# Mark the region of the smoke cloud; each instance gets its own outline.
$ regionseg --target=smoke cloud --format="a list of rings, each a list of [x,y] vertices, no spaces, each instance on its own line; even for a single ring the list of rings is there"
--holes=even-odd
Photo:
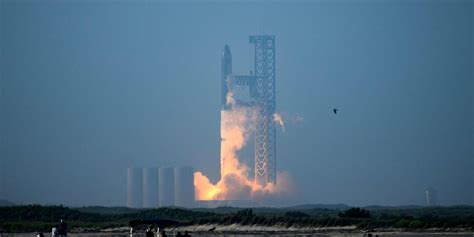
[[[283,132],[285,132],[285,124],[282,116],[278,113],[274,113],[273,115],[273,119],[275,123],[279,124],[281,127]]]
[[[196,191],[196,200],[265,200],[275,198],[290,189],[288,174],[281,173],[277,174],[277,185],[270,183],[262,185],[249,178],[249,167],[239,161],[237,153],[240,150],[246,145],[250,135],[255,130],[256,112],[252,107],[248,107],[236,105],[232,93],[228,92],[226,103],[231,106],[231,110],[221,110],[221,117],[221,178],[216,184],[212,184],[208,178],[200,172],[194,173],[194,183]],[[277,115],[275,120],[278,120],[284,130],[284,124],[281,116]]]

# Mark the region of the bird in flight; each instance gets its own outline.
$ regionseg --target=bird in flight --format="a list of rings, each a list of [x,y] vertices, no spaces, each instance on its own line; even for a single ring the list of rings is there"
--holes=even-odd
[[[334,114],[337,114],[338,109],[334,108],[333,110]]]

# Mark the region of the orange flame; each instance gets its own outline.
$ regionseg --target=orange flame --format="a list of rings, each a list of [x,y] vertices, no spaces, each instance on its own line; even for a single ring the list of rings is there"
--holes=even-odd
[[[228,200],[253,199],[263,195],[275,193],[282,188],[270,183],[262,185],[248,178],[248,172],[249,168],[245,165],[239,162],[236,152],[244,147],[254,126],[255,116],[255,110],[250,108],[235,106],[232,96],[230,92],[227,97],[227,101],[231,106],[232,110],[221,110],[221,178],[216,184],[212,184],[208,178],[200,172],[195,172],[194,176],[195,196],[196,200]]]

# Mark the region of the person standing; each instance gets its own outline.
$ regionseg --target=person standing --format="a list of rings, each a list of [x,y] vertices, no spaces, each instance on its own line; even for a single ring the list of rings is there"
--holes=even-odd
[[[145,236],[148,237],[154,237],[154,234],[151,226],[150,226],[146,229]]]

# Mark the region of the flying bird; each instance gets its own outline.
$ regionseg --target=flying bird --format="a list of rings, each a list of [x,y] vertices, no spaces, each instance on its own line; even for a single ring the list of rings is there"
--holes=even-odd
[[[336,109],[333,109],[334,114],[337,114],[338,109],[334,108]]]

